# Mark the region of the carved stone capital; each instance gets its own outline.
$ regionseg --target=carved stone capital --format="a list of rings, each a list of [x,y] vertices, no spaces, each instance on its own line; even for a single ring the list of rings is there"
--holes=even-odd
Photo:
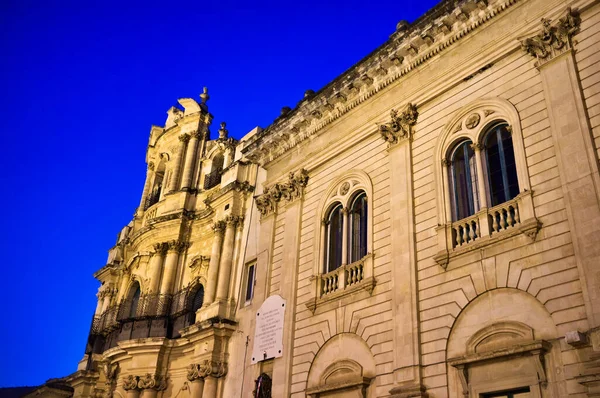
[[[480,143],[472,143],[470,146],[472,150],[476,151],[480,151],[484,149],[484,145]]]
[[[189,134],[183,134],[178,137],[181,142],[185,144],[189,142],[190,138],[191,138]]]
[[[195,130],[197,131],[192,131],[190,134],[191,138],[200,139],[203,137],[203,133],[199,130]]]
[[[198,376],[201,378],[212,377],[219,378],[225,376],[227,373],[227,363],[220,361],[213,361],[208,359],[198,365]]]
[[[151,254],[156,255],[163,255],[167,253],[168,247],[167,243],[157,243],[153,245],[154,252]]]
[[[221,221],[216,221],[215,223],[214,221],[212,228],[215,234],[222,234],[224,231],[226,226],[225,222]]]
[[[392,109],[390,113],[391,121],[388,123],[382,124],[378,126],[381,134],[385,141],[391,144],[397,143],[401,140],[412,138],[412,127],[417,123],[418,113],[416,105],[409,103],[401,114],[396,110]]]
[[[201,364],[190,364],[187,369],[187,379],[191,382],[204,379],[204,376],[201,375]]]
[[[141,389],[153,389],[158,391],[162,391],[166,389],[166,378],[159,375],[154,375],[147,373],[143,376],[139,377],[138,386]]]
[[[538,61],[537,66],[549,61],[556,56],[569,50],[572,48],[572,36],[579,30],[580,24],[580,19],[578,13],[568,8],[565,16],[555,23],[548,19],[542,19],[542,28],[541,32],[532,37],[522,40],[521,45],[524,51],[537,58]]]
[[[267,189],[266,193],[263,194],[256,197],[257,208],[263,217],[275,211],[277,207],[277,203],[283,200],[290,202],[302,197],[304,189],[308,183],[309,178],[308,173],[305,169],[301,169],[296,172],[291,172],[288,176],[288,181],[284,183],[278,183]]]
[[[451,160],[450,160],[447,158],[443,158],[442,160],[441,158],[441,163],[443,167],[448,167],[452,164]]]
[[[168,252],[176,252],[180,253],[184,251],[188,246],[188,243],[186,242],[181,241],[177,240],[173,240],[166,243],[168,250]]]
[[[231,227],[234,228],[241,224],[242,220],[243,222],[243,217],[241,216],[229,215],[224,220],[227,225],[227,227]]]
[[[139,377],[134,375],[130,375],[128,376],[123,378],[123,389],[127,391],[139,389],[138,385]]]

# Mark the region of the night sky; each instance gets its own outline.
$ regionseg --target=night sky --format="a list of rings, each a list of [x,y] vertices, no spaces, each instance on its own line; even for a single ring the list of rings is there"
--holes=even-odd
[[[129,222],[140,199],[146,171],[145,152],[151,124],[164,125],[167,110],[181,97],[198,98],[203,86],[209,87],[209,111],[214,115],[213,138],[221,121],[226,121],[230,134],[238,139],[256,126],[267,127],[285,106],[294,107],[308,88],[316,91],[382,44],[394,30],[399,19],[414,20],[437,2],[432,0],[383,2],[353,1],[311,1],[236,2],[222,1],[168,2],[54,1],[0,0],[0,130],[3,141],[0,157],[3,219],[1,229],[2,261],[0,281],[0,387],[39,384],[52,377],[63,377],[73,372],[83,355],[99,284],[91,275],[106,263],[108,249],[114,245],[118,231]]]

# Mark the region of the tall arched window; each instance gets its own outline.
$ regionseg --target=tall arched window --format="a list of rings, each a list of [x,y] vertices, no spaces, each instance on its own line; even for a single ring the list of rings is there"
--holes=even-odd
[[[349,239],[348,243],[349,263],[361,260],[367,253],[367,197],[365,192],[361,192],[355,197],[351,203],[349,213]]]
[[[204,189],[209,189],[214,187],[220,183],[223,169],[224,162],[224,158],[223,154],[219,153],[214,156],[212,160],[212,165],[210,174],[205,176]]]
[[[508,129],[508,124],[504,122],[493,124],[484,137],[485,159],[490,202],[490,206],[495,206],[512,199],[519,194],[519,190],[514,152],[512,137]]]
[[[203,285],[200,284],[195,292],[191,302],[191,312],[190,317],[191,323],[195,323],[196,313],[202,306],[203,304],[204,294],[204,290]]]
[[[141,293],[139,282],[136,281],[130,290],[128,299],[129,309],[129,318],[135,318],[138,311],[138,306]]]
[[[330,211],[326,220],[326,250],[325,252],[326,256],[325,261],[326,267],[325,272],[330,272],[341,266],[342,262],[343,229],[343,208],[341,203],[337,203]]]
[[[471,216],[479,209],[479,201],[477,189],[477,177],[475,155],[472,146],[472,141],[466,140],[459,143],[451,153],[449,169],[450,183],[452,191],[453,217],[455,221]]]

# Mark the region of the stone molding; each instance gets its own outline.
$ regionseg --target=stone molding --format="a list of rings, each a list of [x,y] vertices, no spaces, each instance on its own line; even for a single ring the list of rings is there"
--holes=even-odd
[[[540,66],[545,63],[551,60],[556,56],[572,49],[572,37],[579,29],[581,23],[578,13],[567,7],[566,15],[553,24],[550,19],[542,18],[542,31],[536,35],[532,37],[524,39],[521,43],[522,49],[537,59],[536,66]]]
[[[263,217],[275,212],[277,207],[278,203],[282,201],[287,202],[291,202],[302,197],[303,195],[304,189],[308,183],[309,178],[307,170],[301,169],[296,172],[290,172],[288,176],[288,181],[284,183],[278,183],[267,189],[265,193],[256,197],[256,204],[259,211]]]
[[[227,363],[222,361],[213,361],[208,359],[198,364],[190,364],[187,370],[187,379],[191,382],[195,381],[209,377],[219,378],[225,376],[227,373]]]
[[[401,113],[394,109],[390,110],[390,115],[391,121],[377,126],[384,140],[390,144],[395,144],[405,140],[409,140],[412,138],[413,128],[417,121],[418,113],[416,105],[409,102]]]
[[[263,165],[276,159],[316,133],[380,91],[462,40],[479,27],[492,21],[497,16],[515,4],[520,0],[506,0],[491,4],[481,0],[473,7],[472,3],[465,1],[458,2],[453,8],[437,14],[432,12],[437,17],[425,19],[414,24],[398,28],[388,41],[364,60],[351,68],[317,93],[302,100],[296,108],[279,117],[275,122],[256,136],[242,149],[242,153],[250,160]],[[312,116],[316,110],[321,117]],[[341,101],[343,95],[346,101]],[[440,7],[446,3],[442,2]]]

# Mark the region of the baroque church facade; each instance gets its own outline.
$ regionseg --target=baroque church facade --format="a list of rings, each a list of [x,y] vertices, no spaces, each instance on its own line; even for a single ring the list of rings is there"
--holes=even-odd
[[[76,373],[59,380],[71,389],[42,393],[55,396],[139,398],[340,397],[600,397],[600,2],[593,0],[445,0],[412,24],[401,22],[387,42],[318,92],[307,91],[295,109],[284,108],[277,119],[265,129],[256,128],[238,141],[229,137],[224,122],[211,140],[206,89],[198,101],[186,98],[170,109],[164,127],[152,126],[146,157],[148,168],[141,200],[133,220],[122,230],[105,266],[94,274],[101,284],[87,347]]]

